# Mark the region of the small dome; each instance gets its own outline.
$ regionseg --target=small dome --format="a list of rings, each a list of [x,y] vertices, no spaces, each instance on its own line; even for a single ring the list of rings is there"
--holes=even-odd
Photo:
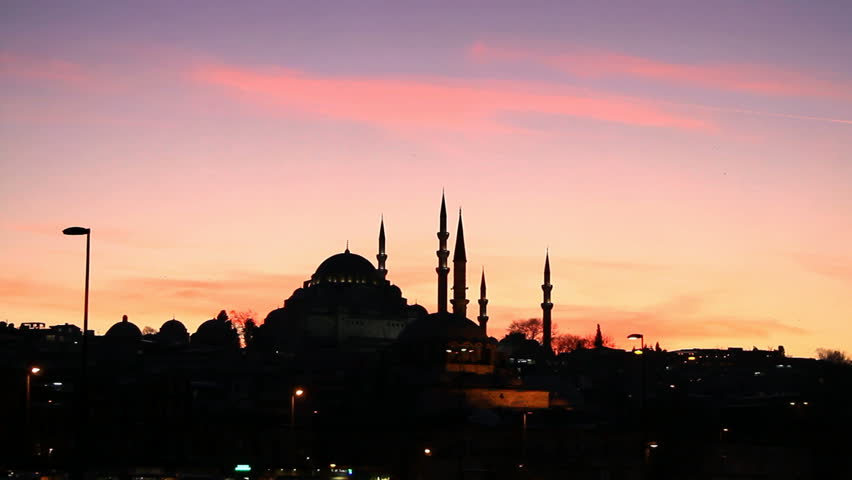
[[[199,344],[215,346],[239,347],[239,337],[223,309],[216,318],[208,320],[202,323],[197,330],[191,337],[192,344]]]
[[[141,339],[142,334],[139,328],[134,324],[128,321],[128,316],[123,314],[122,321],[115,324],[107,330],[105,336],[111,338]]]
[[[160,329],[158,335],[158,339],[169,343],[184,344],[188,342],[189,336],[187,329],[181,322],[174,319],[172,319],[165,322]]]
[[[343,253],[337,254],[330,257],[321,263],[314,274],[311,278],[311,285],[322,283],[365,283],[374,284],[378,282],[379,277],[376,269],[370,261],[359,255],[350,253],[348,249]]]
[[[454,339],[465,340],[488,340],[482,328],[469,319],[459,317],[449,312],[438,312],[419,319],[408,325],[399,335],[399,340],[405,342],[427,340],[450,340]]]
[[[408,312],[411,317],[418,318],[424,317],[428,316],[428,312],[424,306],[417,304],[408,306]]]

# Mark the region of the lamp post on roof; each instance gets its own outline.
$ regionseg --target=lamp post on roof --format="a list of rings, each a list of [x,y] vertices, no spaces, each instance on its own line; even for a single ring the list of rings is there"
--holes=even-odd
[[[77,458],[79,465],[78,478],[84,478],[86,467],[86,450],[87,408],[87,381],[88,329],[89,286],[90,268],[90,240],[91,228],[75,226],[66,228],[61,232],[65,235],[75,236],[86,235],[85,291],[84,298],[83,326],[81,350],[81,363],[78,414],[77,445]]]

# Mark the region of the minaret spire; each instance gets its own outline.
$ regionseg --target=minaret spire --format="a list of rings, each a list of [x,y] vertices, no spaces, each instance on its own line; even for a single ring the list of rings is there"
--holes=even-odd
[[[544,282],[541,287],[543,292],[543,302],[541,303],[542,311],[543,345],[548,352],[552,352],[551,340],[552,324],[551,313],[553,306],[551,299],[551,292],[553,287],[551,284],[551,276],[549,258],[549,249],[547,250],[544,271]]]
[[[468,301],[466,298],[466,255],[463,230],[462,213],[460,208],[455,248],[453,256],[454,272],[453,301],[452,299],[453,314],[462,318],[466,318],[466,313]]]
[[[447,217],[444,192],[442,190],[442,196],[440,212],[439,229],[437,236],[439,240],[439,249],[436,253],[438,260],[438,266],[436,270],[438,277],[438,295],[437,306],[438,312],[447,312],[447,308],[448,290],[447,285],[449,269],[447,263],[449,255],[447,248],[447,240],[449,236],[447,229]]]
[[[378,240],[378,252],[377,257],[378,263],[378,267],[377,269],[383,281],[386,277],[387,273],[386,262],[387,257],[386,250],[386,243],[384,226],[383,219],[383,214],[380,225],[380,230]]]
[[[480,309],[479,310],[479,315],[477,318],[479,324],[483,331],[483,335],[484,333],[487,337],[487,323],[489,318],[487,314],[487,307],[488,301],[486,297],[486,284],[484,268],[483,266],[481,277],[480,292],[480,298],[478,301]]]

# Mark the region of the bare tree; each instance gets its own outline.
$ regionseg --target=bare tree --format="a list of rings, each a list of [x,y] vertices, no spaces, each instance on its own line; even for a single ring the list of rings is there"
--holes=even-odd
[[[535,340],[540,342],[542,338],[542,333],[543,331],[541,318],[531,318],[527,320],[518,320],[512,321],[507,330],[508,333],[521,333],[528,339]]]
[[[816,352],[818,359],[832,363],[844,365],[852,364],[852,360],[847,356],[845,352],[839,350],[819,348]]]
[[[552,347],[554,353],[558,354],[586,348],[588,347],[589,343],[588,339],[576,335],[568,334],[562,334],[553,336]]]
[[[233,327],[236,329],[240,339],[240,346],[244,347],[251,343],[258,323],[255,319],[258,315],[253,310],[249,309],[242,311],[231,310],[228,317]]]

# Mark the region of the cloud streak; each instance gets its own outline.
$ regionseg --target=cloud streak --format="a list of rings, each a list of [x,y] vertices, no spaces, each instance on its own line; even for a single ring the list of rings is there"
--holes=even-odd
[[[572,48],[558,52],[552,51],[504,47],[478,42],[469,47],[468,52],[471,58],[485,62],[519,62],[535,64],[583,78],[619,77],[651,80],[656,82],[715,90],[738,92],[767,96],[813,97],[852,101],[852,82],[840,82],[818,79],[814,71],[807,74],[766,65],[744,64],[695,64],[667,62],[645,57],[632,56],[617,52]]]
[[[735,339],[746,339],[748,343],[758,345],[764,343],[768,337],[781,335],[798,336],[808,334],[807,330],[769,318],[755,318],[704,312],[702,307],[706,302],[705,295],[680,295],[646,308],[634,309],[582,304],[556,305],[553,316],[555,324],[559,325],[560,332],[583,335],[593,333],[595,324],[600,324],[604,332],[614,337],[618,345],[626,345],[624,338],[631,332],[642,332],[649,341],[660,341],[663,345],[676,344],[682,345],[726,342]],[[497,307],[491,309],[493,330],[491,335],[502,334],[498,329],[505,328],[513,320],[521,318],[540,317],[540,312],[534,312],[531,316],[529,310],[515,307]]]
[[[50,85],[57,85],[65,87],[93,92],[102,92],[106,90],[114,90],[118,84],[112,76],[91,67],[67,60],[26,56],[0,51],[0,80],[13,81],[33,82]]]
[[[202,64],[191,70],[189,78],[199,84],[220,88],[240,100],[247,101],[281,113],[302,113],[366,123],[390,129],[421,129],[474,130],[499,133],[514,132],[518,129],[500,121],[502,115],[514,113],[533,113],[584,118],[644,127],[657,127],[684,130],[714,130],[714,126],[704,119],[682,115],[650,101],[585,91],[581,92],[560,87],[512,82],[453,80],[438,78],[411,78],[328,76],[281,68],[250,68],[226,65]]]

